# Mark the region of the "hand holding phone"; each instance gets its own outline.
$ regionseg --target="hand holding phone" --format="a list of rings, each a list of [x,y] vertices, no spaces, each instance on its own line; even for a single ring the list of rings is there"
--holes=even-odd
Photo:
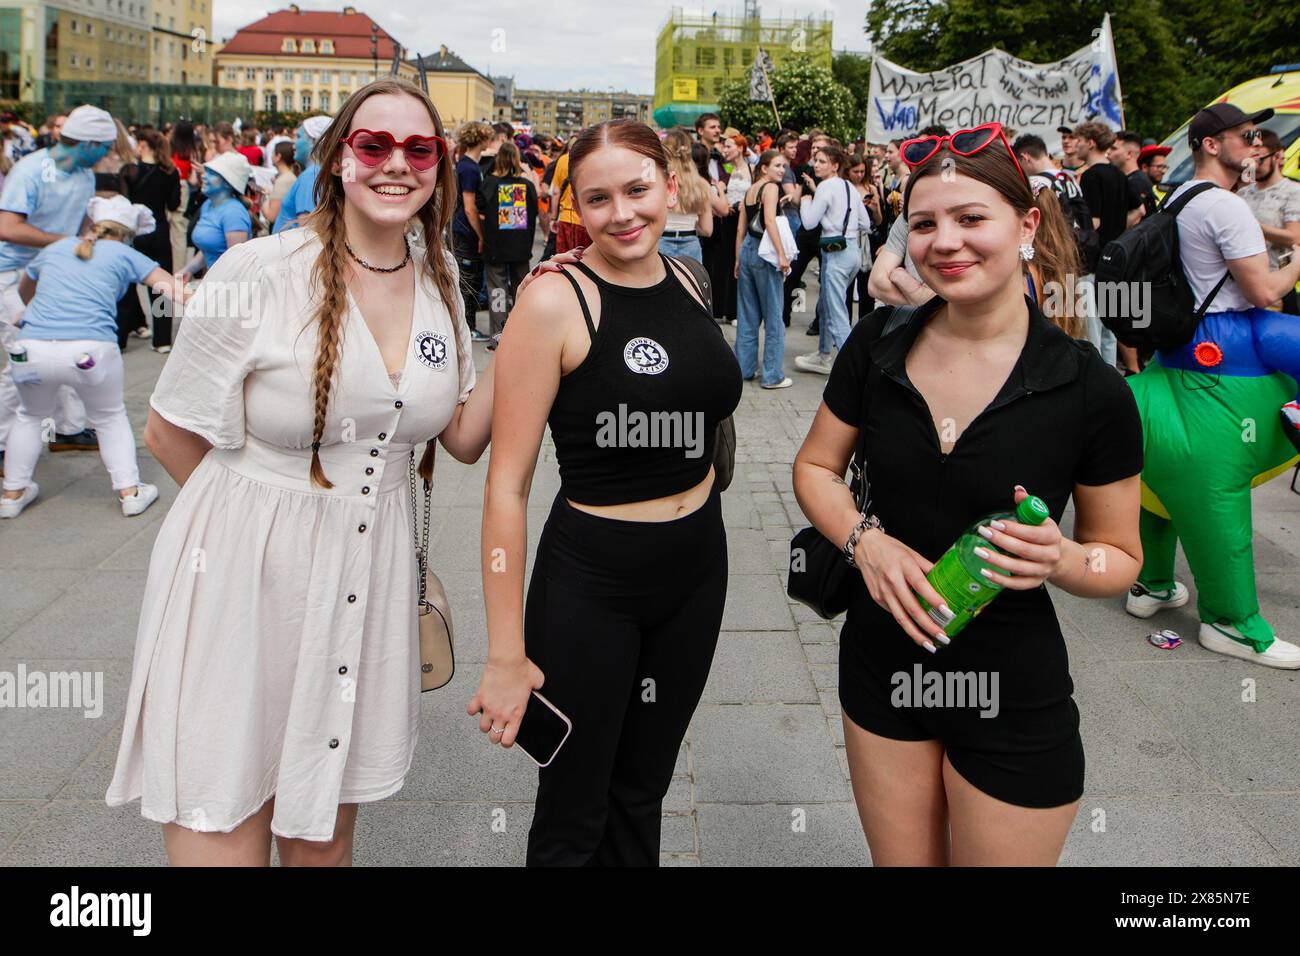
[[[544,676],[540,669],[524,656],[515,661],[505,663],[490,661],[485,665],[478,689],[467,707],[468,715],[479,717],[480,730],[489,735],[490,742],[508,747],[513,746],[522,719],[529,704],[529,694],[544,683]]]

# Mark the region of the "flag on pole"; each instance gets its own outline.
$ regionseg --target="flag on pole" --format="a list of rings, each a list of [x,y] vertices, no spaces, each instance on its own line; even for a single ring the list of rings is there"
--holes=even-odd
[[[750,101],[766,101],[773,99],[770,87],[769,76],[774,67],[770,57],[760,46],[750,73]]]
[[[424,59],[422,55],[417,53],[417,61],[416,59],[420,88],[428,93],[428,85],[426,67]]]
[[[1120,128],[1125,128],[1122,93],[1119,79],[1110,14],[1105,13],[1100,38],[1100,49],[1097,50],[1101,83],[1099,100],[1103,107],[1102,111],[1112,123],[1117,121]]]
[[[401,61],[401,56],[402,48],[394,42],[393,45],[393,58],[390,67],[390,76],[398,77]]]

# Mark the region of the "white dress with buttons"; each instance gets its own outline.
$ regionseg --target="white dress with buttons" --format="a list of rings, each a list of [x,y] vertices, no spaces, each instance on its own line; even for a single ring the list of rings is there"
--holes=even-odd
[[[181,489],[155,541],[144,597],[123,734],[107,802],[115,806],[140,797],[143,817],[205,831],[230,831],[275,796],[272,832],[283,837],[331,840],[338,804],[379,800],[399,790],[414,757],[419,715],[417,589],[408,486],[408,452],[441,432],[476,381],[466,329],[441,300],[431,276],[418,285],[406,364],[398,385],[391,381],[375,341],[349,294],[341,354],[319,456],[332,489],[316,488],[309,480],[313,417],[311,380],[317,345],[311,270],[321,245],[313,233],[300,229],[239,244],[220,258],[192,300],[150,404],[163,418],[207,439],[213,446]]]

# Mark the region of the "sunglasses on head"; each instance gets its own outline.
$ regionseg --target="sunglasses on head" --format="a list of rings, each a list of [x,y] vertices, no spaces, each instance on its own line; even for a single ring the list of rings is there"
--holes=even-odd
[[[425,171],[435,166],[447,153],[446,143],[438,136],[425,136],[413,135],[402,141],[397,141],[390,132],[357,129],[342,141],[349,146],[364,165],[374,167],[386,162],[393,150],[400,147],[403,151],[407,164],[417,171]]]
[[[947,143],[950,151],[965,158],[978,153],[993,143],[1000,140],[1020,174],[1025,177],[1023,170],[1000,123],[992,122],[943,136],[931,135],[909,139],[900,146],[900,156],[909,166],[915,168],[929,160]]]

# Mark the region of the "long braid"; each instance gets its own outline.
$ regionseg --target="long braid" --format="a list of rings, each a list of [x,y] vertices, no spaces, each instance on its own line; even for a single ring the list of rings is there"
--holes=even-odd
[[[348,270],[341,234],[343,228],[341,210],[336,204],[330,203],[317,210],[315,226],[323,244],[313,269],[313,285],[321,291],[321,301],[317,314],[318,346],[313,375],[314,417],[311,468],[311,480],[314,485],[328,489],[334,487],[323,472],[319,454],[332,386],[342,345],[342,315],[347,299],[345,280]]]

